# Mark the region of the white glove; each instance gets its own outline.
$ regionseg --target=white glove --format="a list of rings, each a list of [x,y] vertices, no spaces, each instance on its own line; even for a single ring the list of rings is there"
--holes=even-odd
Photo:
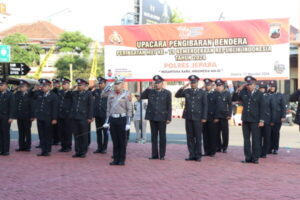
[[[103,128],[109,128],[111,126],[107,123],[106,122],[103,126]]]
[[[127,131],[130,130],[130,125],[127,124],[125,127],[126,132]]]

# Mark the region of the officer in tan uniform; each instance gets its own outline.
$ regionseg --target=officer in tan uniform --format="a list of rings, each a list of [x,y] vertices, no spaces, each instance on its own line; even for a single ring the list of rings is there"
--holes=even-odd
[[[109,165],[125,165],[126,155],[127,137],[126,133],[130,128],[130,119],[132,112],[132,105],[130,97],[131,96],[130,92],[124,90],[124,83],[125,79],[121,77],[117,77],[114,84],[114,91],[109,92],[107,102],[107,118],[105,124],[102,126],[105,128],[110,128],[110,131],[113,144],[113,160]]]

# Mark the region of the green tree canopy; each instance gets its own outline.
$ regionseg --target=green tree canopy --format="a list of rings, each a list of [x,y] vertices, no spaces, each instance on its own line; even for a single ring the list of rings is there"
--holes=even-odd
[[[15,33],[7,36],[3,38],[2,43],[6,45],[10,45],[11,47],[11,62],[23,62],[30,66],[35,66],[39,64],[40,57],[40,53],[43,53],[42,49],[39,45],[35,44],[30,44],[29,45],[27,36],[24,35],[19,33]]]
[[[57,73],[55,74],[59,77],[66,77],[70,78],[70,64],[74,65],[73,66],[73,77],[76,78],[85,78],[85,79],[89,78],[90,70],[87,69],[90,69],[88,60],[77,55],[75,56],[70,55],[66,55],[62,57],[56,62],[55,66],[57,69]]]
[[[181,12],[177,9],[173,9],[172,12],[172,14],[170,22],[173,23],[184,23],[185,21],[185,19],[183,17]]]
[[[74,32],[65,32],[62,34],[61,34],[57,43],[57,47],[58,46],[60,52],[73,52],[82,53],[86,55],[88,55],[90,51],[89,46],[92,41],[92,39],[83,35],[83,34],[78,31]]]

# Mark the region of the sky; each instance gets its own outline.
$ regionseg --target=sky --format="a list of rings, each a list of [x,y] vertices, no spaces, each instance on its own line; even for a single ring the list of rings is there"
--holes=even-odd
[[[0,31],[19,23],[31,23],[42,20],[47,20],[63,29],[67,31],[80,31],[86,35],[98,41],[103,41],[103,27],[110,25],[120,25],[122,17],[128,12],[133,12],[133,0],[86,0],[84,1],[74,0],[0,0],[0,3],[6,3],[7,7],[7,12],[11,15],[2,23],[0,23]],[[167,0],[172,9],[176,8],[180,11],[187,22],[196,22],[217,21],[223,11],[223,17],[227,20],[261,19],[268,18],[279,18],[286,17],[290,18],[290,23],[294,26],[298,28],[300,23],[300,0],[286,0],[284,1],[276,0],[190,0]],[[65,10],[67,12],[59,12]]]

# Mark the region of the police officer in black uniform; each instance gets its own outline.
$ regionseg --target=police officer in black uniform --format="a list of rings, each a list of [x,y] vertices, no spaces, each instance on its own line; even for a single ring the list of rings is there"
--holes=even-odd
[[[99,88],[95,90],[92,92],[95,99],[94,102],[94,111],[96,127],[97,141],[98,148],[97,149],[94,153],[106,153],[107,151],[108,137],[108,129],[103,127],[104,124],[106,119],[107,105],[107,97],[102,95],[103,92],[104,94],[104,90],[106,87],[106,79],[102,77],[100,77],[96,80],[98,80]]]
[[[34,115],[35,109],[36,109],[38,96],[42,96],[43,95],[42,86],[39,81],[38,84],[34,86],[34,87],[30,89],[29,93],[32,99],[33,105],[33,115]],[[35,145],[35,148],[39,148],[41,147],[40,144],[41,136],[40,138],[40,133],[38,132],[39,143],[36,147]],[[31,119],[33,120],[34,117]]]
[[[296,113],[295,120],[294,122],[299,125],[300,125],[300,89],[298,89],[290,96],[289,101],[292,102],[298,102],[298,105]]]
[[[217,141],[218,149],[221,149],[223,153],[226,153],[227,151],[229,140],[229,125],[228,120],[232,119],[231,118],[232,112],[232,99],[231,95],[229,91],[225,90],[225,82],[221,79],[217,79],[215,80],[216,88],[216,109],[215,114],[214,121],[217,127]]]
[[[94,111],[93,110],[93,99],[92,92],[87,90],[88,84],[88,82],[83,79],[76,79],[77,87],[77,91],[73,91],[72,94],[72,106],[71,111],[72,127],[72,131],[74,135],[75,141],[75,153],[73,156],[74,158],[78,157],[82,158],[86,157],[86,154],[88,150],[89,125],[93,120]]]
[[[267,154],[270,148],[271,140],[271,125],[269,124],[273,123],[273,119],[274,113],[276,108],[275,107],[274,101],[272,101],[271,96],[267,91],[268,87],[267,89],[268,86],[266,81],[260,81],[259,84],[259,92],[260,90],[263,94],[264,101],[265,105],[264,104],[265,111],[263,117],[264,122],[264,126],[262,127],[260,127],[261,135],[261,158],[266,158],[267,156]]]
[[[147,107],[145,119],[150,121],[151,134],[152,150],[152,156],[148,159],[158,159],[165,160],[166,144],[166,125],[171,122],[172,110],[172,99],[170,91],[163,88],[163,83],[164,79],[158,75],[154,75],[153,79],[155,82],[155,86],[154,90],[151,85],[141,94],[141,99],[148,99],[148,107]],[[159,151],[158,148],[158,135],[159,137]]]
[[[207,156],[214,157],[216,153],[217,149],[217,133],[216,124],[214,123],[216,107],[216,93],[213,88],[213,80],[207,78],[203,80],[205,85],[205,90],[207,94],[207,119],[206,123],[203,124],[203,131],[204,155]]]
[[[188,76],[190,82],[178,90],[174,97],[179,98],[185,97],[185,107],[183,113],[183,117],[185,120],[185,125],[187,138],[187,142],[189,153],[189,157],[185,159],[188,161],[196,160],[194,161],[201,161],[202,153],[202,123],[205,123],[207,119],[207,93],[204,91],[198,88],[199,77],[195,75]],[[191,88],[187,88],[190,84]]]
[[[66,78],[61,78],[62,88],[62,90],[58,91],[58,130],[61,140],[61,149],[59,149],[59,152],[70,152],[72,148],[72,138],[71,125],[71,121],[70,117],[71,117],[72,97],[72,92],[70,89],[70,80]]]
[[[241,102],[243,106],[242,119],[242,126],[244,141],[244,148],[245,160],[241,161],[244,163],[251,163],[258,164],[259,162],[260,153],[261,149],[260,140],[261,139],[259,127],[263,127],[264,125],[263,114],[264,116],[264,107],[265,103],[264,102],[263,93],[256,89],[256,79],[251,76],[246,76],[245,79],[246,83],[239,87],[233,95],[232,100]],[[252,140],[252,145],[251,143]]]
[[[269,151],[269,153],[278,154],[279,147],[280,133],[282,122],[284,122],[286,117],[286,106],[287,108],[286,102],[286,98],[284,95],[284,94],[278,92],[277,89],[277,83],[275,80],[271,80],[269,84],[270,88],[269,87],[269,92],[271,95],[272,100],[274,101],[275,107],[276,108],[274,114],[273,118],[273,122],[271,124],[271,147]]]
[[[8,156],[9,155],[10,141],[10,126],[13,121],[13,119],[15,116],[15,112],[14,105],[15,105],[14,101],[14,97],[12,93],[13,92],[8,91],[8,88],[6,80],[2,78],[0,78],[0,155],[4,156]]]
[[[58,134],[60,133],[58,129],[58,124],[54,124],[52,125],[53,137],[53,145],[59,145],[59,144],[61,140],[61,136]],[[52,91],[54,93],[57,95],[59,95],[61,84],[60,85],[60,80],[58,79],[52,79],[53,88]]]
[[[39,156],[48,156],[50,155],[53,136],[52,128],[54,124],[57,124],[57,110],[58,112],[57,105],[58,101],[57,100],[57,96],[54,92],[50,91],[51,81],[50,81],[46,79],[40,79],[39,81],[42,86],[42,90],[43,92],[41,95],[37,96],[36,104],[37,104],[35,108],[34,116],[37,120],[37,124],[38,130],[40,137],[41,153],[37,154]]]
[[[34,113],[33,104],[33,99],[31,94],[30,93],[29,88],[29,84],[28,82],[24,80],[20,80],[19,83],[18,90],[15,94],[14,96],[15,98],[15,102],[16,116],[18,128],[19,136],[18,143],[19,141],[19,148],[15,150],[18,151],[30,151],[31,149],[31,127],[32,123],[31,120],[33,117],[33,111]]]

